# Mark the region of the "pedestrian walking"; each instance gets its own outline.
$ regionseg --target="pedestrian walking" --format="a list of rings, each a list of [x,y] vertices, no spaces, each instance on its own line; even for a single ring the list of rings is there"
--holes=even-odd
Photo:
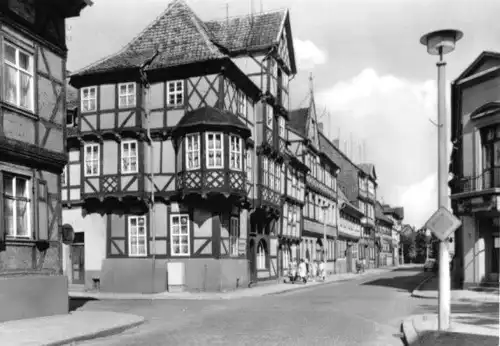
[[[325,281],[326,279],[326,271],[325,264],[322,260],[320,263],[319,261],[319,265],[318,267],[319,271],[319,275],[320,275],[322,280]]]
[[[301,261],[299,265],[299,276],[300,276],[304,283],[304,284],[307,283],[307,267],[305,262],[304,259],[301,259]]]

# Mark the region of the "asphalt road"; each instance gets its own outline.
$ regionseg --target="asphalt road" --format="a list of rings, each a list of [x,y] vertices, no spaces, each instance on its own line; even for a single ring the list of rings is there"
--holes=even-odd
[[[274,296],[260,297],[222,301],[169,300],[161,301],[90,301],[79,309],[88,310],[107,310],[137,314],[146,317],[147,323],[118,335],[84,342],[79,344],[83,346],[126,345],[160,346],[169,345],[349,345],[403,345],[400,336],[400,324],[403,319],[412,314],[429,312],[435,308],[436,301],[428,301],[410,297],[410,293],[425,276],[421,269],[402,268],[379,276],[336,283]]]

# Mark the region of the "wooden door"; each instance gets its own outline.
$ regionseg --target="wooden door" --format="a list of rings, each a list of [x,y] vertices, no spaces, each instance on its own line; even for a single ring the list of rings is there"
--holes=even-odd
[[[84,244],[73,244],[71,247],[71,252],[72,274],[72,284],[84,284],[85,282],[84,254]]]

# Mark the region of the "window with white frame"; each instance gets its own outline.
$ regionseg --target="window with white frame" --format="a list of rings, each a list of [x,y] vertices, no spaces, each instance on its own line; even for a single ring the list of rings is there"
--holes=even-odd
[[[3,178],[3,191],[4,213],[4,218],[6,233],[10,237],[31,238],[31,216],[31,199],[29,179],[21,176],[4,173]]]
[[[238,256],[239,236],[240,232],[239,225],[239,218],[237,217],[231,217],[230,222],[230,235],[229,242],[230,252],[230,256]]]
[[[186,169],[189,170],[200,169],[200,138],[199,134],[188,134],[186,137]]]
[[[90,144],[85,144],[84,149],[85,173],[84,171],[86,177],[99,176],[100,172],[100,148],[99,144],[94,143]]]
[[[275,165],[274,161],[269,160],[269,168],[268,172],[269,178],[269,182],[268,186],[269,188],[274,189],[275,183]]]
[[[266,251],[265,247],[264,242],[260,241],[257,250],[256,266],[258,270],[261,270],[266,269]]]
[[[262,175],[262,183],[264,186],[268,186],[269,180],[269,162],[267,158],[268,157],[263,156],[262,159],[263,164]]]
[[[241,138],[237,136],[231,135],[230,138],[230,169],[235,170],[241,170],[242,168],[242,142]]]
[[[281,138],[285,138],[285,121],[284,117],[280,116],[278,119],[278,126],[279,135]]]
[[[128,247],[129,256],[136,257],[147,256],[147,241],[146,220],[146,216],[128,216],[128,229],[129,249]]]
[[[284,203],[283,208],[283,215],[282,232],[284,235],[288,234],[288,229],[289,211],[288,204],[286,203]]]
[[[275,191],[280,192],[281,192],[281,165],[277,164],[275,164],[275,183],[274,187]]]
[[[185,256],[190,255],[190,233],[189,216],[186,214],[179,214],[175,215],[170,215],[170,232],[171,254],[173,256]]]
[[[5,42],[4,47],[4,78],[5,100],[19,107],[32,111],[34,110],[33,73],[33,55],[25,51],[10,43]]]
[[[95,111],[97,108],[97,88],[96,86],[93,86],[89,87],[85,87],[81,89],[81,104],[82,112],[88,112]]]
[[[267,105],[266,106],[266,123],[268,128],[271,129],[273,128],[273,110],[271,106]]]
[[[291,255],[290,254],[290,249],[287,245],[283,245],[282,254],[283,267],[284,269],[288,269],[290,264]]]
[[[68,171],[67,164],[63,169],[63,171],[61,175],[61,184],[62,186],[66,186],[67,184],[68,179],[67,178],[67,169]]]
[[[253,168],[252,163],[252,152],[251,150],[247,150],[246,153],[246,166],[247,182],[252,182],[252,172]]]
[[[119,97],[119,108],[123,108],[134,107],[136,104],[136,84],[133,82],[129,83],[123,83],[118,85]]]
[[[127,140],[122,142],[121,143],[121,173],[125,174],[130,173],[138,173],[138,144],[136,140]]]
[[[237,96],[237,103],[238,113],[246,117],[247,109],[247,101],[246,96],[243,91],[238,91]]]
[[[223,134],[219,133],[208,132],[206,135],[206,162],[207,168],[223,168]]]
[[[176,106],[182,106],[184,103],[184,81],[182,80],[178,80],[174,81],[171,81],[167,82],[167,105],[175,107]]]

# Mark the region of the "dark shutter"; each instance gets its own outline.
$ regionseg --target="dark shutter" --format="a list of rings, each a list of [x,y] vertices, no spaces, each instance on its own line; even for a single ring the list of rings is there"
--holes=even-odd
[[[35,239],[40,240],[49,240],[49,235],[48,206],[48,196],[47,185],[44,180],[37,179],[37,186],[36,201],[32,204],[38,207],[37,226],[34,231]]]

